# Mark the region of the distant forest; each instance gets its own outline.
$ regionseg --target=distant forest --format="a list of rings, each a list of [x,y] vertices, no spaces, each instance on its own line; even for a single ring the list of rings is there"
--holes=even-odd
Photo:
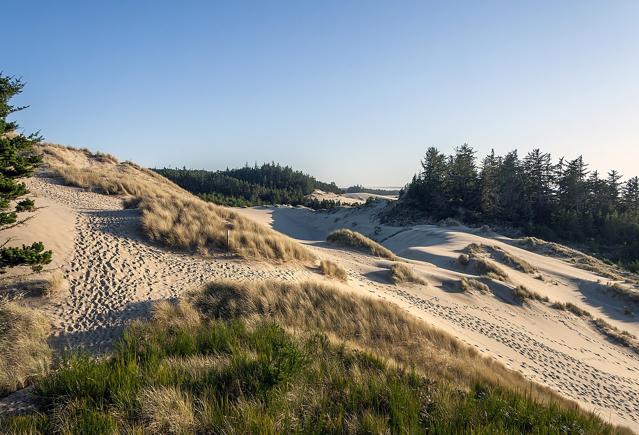
[[[183,188],[207,201],[227,206],[248,206],[272,204],[304,205],[315,209],[326,208],[331,208],[340,204],[335,201],[322,201],[305,197],[317,189],[329,192],[341,193],[341,189],[334,183],[327,183],[316,180],[315,178],[300,171],[296,171],[289,167],[273,163],[266,163],[260,166],[247,166],[236,169],[228,169],[221,171],[213,171],[190,169],[174,169],[166,168],[154,170]]]
[[[421,213],[434,219],[455,218],[467,223],[484,223],[515,227],[526,234],[557,241],[575,242],[639,272],[639,177],[632,177],[623,182],[621,174],[614,170],[603,176],[596,171],[590,171],[581,156],[573,160],[560,159],[555,163],[550,155],[537,149],[520,158],[515,150],[501,157],[492,152],[479,162],[472,147],[465,144],[455,149],[454,155],[446,155],[433,148],[429,148],[421,164],[422,169],[402,191],[397,206],[397,212],[405,211]]]
[[[363,186],[359,185],[355,185],[344,189],[344,193],[366,193],[376,195],[386,195],[384,196],[393,195],[398,195],[401,190],[393,190],[379,189],[367,188]]]

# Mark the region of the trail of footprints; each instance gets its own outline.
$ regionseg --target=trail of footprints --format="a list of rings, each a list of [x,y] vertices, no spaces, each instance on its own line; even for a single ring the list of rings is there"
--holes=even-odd
[[[533,379],[558,391],[573,399],[588,402],[599,407],[614,410],[622,416],[631,418],[636,423],[639,418],[639,381],[602,371],[588,364],[586,360],[580,360],[551,347],[536,339],[530,331],[523,330],[518,326],[486,307],[475,306],[443,305],[437,302],[436,298],[424,299],[400,289],[393,289],[401,298],[427,312],[465,329],[477,332],[516,351],[528,360],[521,365],[534,373]],[[472,309],[480,310],[493,317],[495,321],[488,321],[484,318],[475,317],[472,313]]]
[[[292,269],[274,268],[223,258],[208,259],[158,248],[141,239],[137,210],[122,210],[119,199],[58,185],[47,179],[32,179],[32,189],[78,210],[74,256],[66,273],[70,286],[69,296],[54,309],[58,327],[54,345],[73,348],[83,346],[95,351],[107,350],[125,325],[132,319],[147,316],[152,300],[179,296],[182,292],[215,279],[231,278],[235,280],[294,279],[305,272]],[[485,307],[439,303],[437,298],[424,299],[396,287],[375,282],[349,270],[349,278],[381,292],[392,292],[407,302],[458,327],[476,332],[517,351],[526,361],[520,366],[533,375],[534,380],[551,387],[574,399],[616,412],[637,422],[639,418],[639,381],[598,370],[585,359],[580,360],[545,344],[504,316]],[[370,261],[348,252],[346,259],[358,263]],[[494,320],[489,321],[472,313],[478,309]],[[574,326],[562,321],[565,326],[574,330]],[[570,348],[565,342],[557,343],[565,348]]]
[[[69,296],[54,308],[57,330],[52,343],[59,348],[73,348],[82,346],[98,352],[108,349],[123,327],[133,319],[147,317],[153,300],[175,297],[186,291],[214,280],[226,279],[243,280],[261,280],[270,279],[291,280],[304,271],[269,267],[223,257],[203,258],[177,252],[171,252],[148,244],[140,235],[138,210],[98,210],[80,210],[76,219],[76,234],[74,254],[66,273],[69,284]]]

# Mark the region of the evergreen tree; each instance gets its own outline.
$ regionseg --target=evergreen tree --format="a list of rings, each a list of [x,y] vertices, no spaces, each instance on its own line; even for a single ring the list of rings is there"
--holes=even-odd
[[[464,214],[464,212],[478,210],[479,204],[479,200],[478,177],[475,158],[475,151],[466,143],[461,146],[456,148],[455,155],[449,158],[448,173],[446,179],[446,192],[450,202],[450,207],[458,214]]]
[[[25,184],[17,181],[21,178],[29,176],[41,162],[41,156],[36,153],[34,147],[41,139],[37,133],[26,136],[18,131],[18,123],[6,120],[8,116],[25,108],[11,105],[10,100],[22,91],[23,85],[21,81],[12,77],[5,76],[0,73],[0,230],[6,229],[8,225],[19,223],[18,218],[18,213],[35,211],[35,205],[32,199],[20,199],[29,193]],[[29,246],[24,245],[20,248],[6,246],[10,240],[6,240],[0,249],[0,273],[11,267],[22,265],[30,265],[36,270],[40,270],[43,264],[50,263],[52,256],[52,251],[45,251],[42,243],[36,242]]]
[[[499,198],[498,187],[498,172],[501,165],[501,159],[495,155],[495,150],[491,148],[491,152],[483,159],[480,175],[481,202],[480,207],[482,213],[489,218],[494,219],[497,217],[497,206]]]

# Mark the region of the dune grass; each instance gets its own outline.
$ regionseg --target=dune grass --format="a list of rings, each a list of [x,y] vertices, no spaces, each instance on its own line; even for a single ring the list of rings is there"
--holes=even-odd
[[[491,260],[472,253],[467,254],[463,253],[458,256],[458,263],[463,266],[474,270],[479,275],[488,277],[500,281],[509,282],[510,280],[509,274]]]
[[[471,257],[476,256],[474,257],[485,255],[503,264],[511,267],[524,273],[531,274],[537,273],[537,271],[534,267],[524,260],[507,252],[503,249],[495,245],[471,243],[464,249]]]
[[[58,370],[38,382],[35,390],[40,398],[40,412],[1,420],[1,426],[20,433],[306,433],[517,433],[528,432],[619,433],[623,432],[543,388],[527,383],[522,377],[491,360],[485,359],[448,335],[406,315],[398,307],[344,293],[329,286],[311,282],[291,284],[265,282],[256,284],[216,283],[191,297],[191,302],[161,303],[155,308],[152,322],[134,324],[127,330],[109,359],[93,359],[81,354],[69,355]]]
[[[347,281],[348,276],[345,270],[341,267],[335,263],[329,260],[321,260],[319,267],[321,273],[328,277],[335,278],[342,281]]]
[[[368,253],[372,255],[393,260],[397,260],[398,258],[395,254],[383,246],[358,232],[353,231],[349,229],[339,229],[330,233],[327,237],[327,241],[338,245],[357,249]]]
[[[427,285],[427,282],[416,274],[413,269],[409,266],[403,263],[395,263],[391,265],[390,272],[392,282],[396,284],[405,283],[413,283],[423,285]]]
[[[549,298],[547,296],[543,296],[538,293],[533,291],[522,285],[519,285],[513,289],[513,295],[521,301],[530,300],[535,300],[541,302],[549,302]]]
[[[169,247],[184,249],[205,254],[227,249],[243,257],[276,261],[298,260],[307,262],[315,258],[312,252],[294,240],[263,225],[241,216],[227,208],[205,202],[185,191],[158,174],[129,162],[118,163],[112,156],[93,154],[87,151],[56,145],[42,145],[46,165],[57,176],[61,177],[67,184],[93,190],[105,194],[122,196],[128,205],[139,207],[141,211],[141,224],[146,235],[151,239]],[[230,229],[229,246],[227,246],[227,229]]]
[[[490,289],[488,285],[476,279],[472,278],[462,277],[460,281],[460,286],[463,292],[469,292],[474,290],[483,293],[489,293]]]
[[[627,331],[617,328],[601,318],[596,318],[589,312],[569,302],[567,303],[554,302],[550,306],[555,309],[570,312],[578,317],[582,318],[602,334],[607,337],[612,341],[628,348],[639,355],[639,341],[636,336]]]
[[[610,279],[619,281],[624,279],[618,268],[594,257],[577,250],[552,242],[548,242],[544,240],[533,237],[524,237],[516,242],[521,247],[545,255],[549,255],[563,259],[567,261],[578,268],[589,271]]]
[[[0,306],[0,396],[3,396],[26,386],[35,378],[45,373],[48,369],[51,362],[51,351],[47,342],[50,331],[50,324],[46,316],[40,312],[21,304],[17,301],[1,301]]]

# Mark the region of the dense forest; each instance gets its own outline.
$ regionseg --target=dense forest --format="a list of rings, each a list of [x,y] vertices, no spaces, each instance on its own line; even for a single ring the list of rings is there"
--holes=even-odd
[[[354,185],[356,186],[351,186],[343,190],[346,193],[366,193],[376,195],[386,195],[384,196],[393,195],[399,195],[400,190],[387,189],[383,189],[367,188],[363,186],[359,185]]]
[[[429,148],[421,164],[422,169],[402,191],[397,209],[422,213],[434,219],[453,217],[468,223],[485,223],[515,227],[527,234],[551,240],[577,243],[639,272],[639,177],[633,177],[622,182],[622,175],[613,169],[604,177],[596,171],[590,171],[581,156],[573,160],[560,159],[555,163],[550,155],[537,149],[520,158],[515,150],[501,157],[492,152],[479,162],[472,147],[466,144],[456,148],[454,155],[446,155],[433,148]]]
[[[321,201],[305,197],[317,189],[337,193],[342,192],[335,183],[324,183],[300,171],[296,171],[289,167],[273,163],[266,163],[260,166],[247,166],[237,169],[227,169],[223,171],[213,171],[189,169],[172,169],[166,168],[154,170],[183,188],[199,196],[204,200],[227,206],[247,206],[271,204],[305,205],[316,209],[323,208],[330,208],[339,204],[334,201]]]

